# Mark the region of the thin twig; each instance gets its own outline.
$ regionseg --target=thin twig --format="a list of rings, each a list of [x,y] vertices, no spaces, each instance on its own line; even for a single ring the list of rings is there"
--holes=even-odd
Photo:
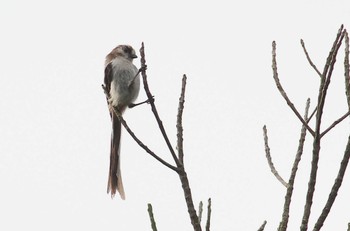
[[[346,169],[349,161],[350,155],[350,135],[348,138],[348,142],[345,150],[343,158],[341,162],[337,177],[336,178],[330,193],[327,201],[320,216],[319,217],[314,227],[313,231],[319,231],[323,225],[325,220],[327,217],[329,213],[336,198],[338,191],[341,186]]]
[[[344,67],[345,85],[345,89],[348,105],[350,111],[350,75],[349,52],[349,39],[348,32],[346,31],[344,32],[345,36],[345,52],[344,63]]]
[[[306,121],[308,124],[310,122],[312,118],[315,114],[317,110],[317,105],[309,117]]]
[[[322,132],[320,136],[321,136],[321,138],[325,135],[333,128],[338,124],[341,122],[350,115],[350,111],[349,111],[346,113],[341,117],[335,121],[326,129],[324,129],[326,130]]]
[[[324,105],[327,92],[335,62],[336,58],[337,52],[341,44],[342,37],[344,36],[342,32],[343,30],[343,24],[339,30],[328,57],[321,78],[318,99],[316,117],[315,133],[314,137],[313,146],[311,168],[310,175],[308,185],[308,187],[302,220],[300,228],[301,231],[307,231],[308,227],[309,218],[311,213],[311,208],[313,201],[313,196],[314,194],[317,175],[319,156],[321,144],[320,143],[321,138],[320,133],[321,124]]]
[[[147,209],[149,214],[151,225],[151,227],[153,231],[157,231],[156,223],[154,217],[152,206],[149,202],[148,204],[148,209]]]
[[[201,222],[203,210],[203,203],[204,202],[200,201],[199,206],[199,212],[197,213],[199,213],[198,217],[199,221],[200,224]]]
[[[322,78],[322,73],[320,72],[312,61],[307,51],[303,40],[301,39],[300,41],[305,54],[308,61],[312,68],[316,71],[320,78],[321,76]]]
[[[321,87],[323,87],[321,96],[322,98],[321,103],[324,104],[328,87],[330,83],[330,79],[331,79],[335,64],[336,60],[336,57],[338,53],[338,51],[342,43],[342,41],[344,37],[344,33],[343,31],[340,35],[338,43],[336,43],[334,48],[333,50],[332,48],[333,52],[331,52],[331,63],[330,61],[328,72],[325,72],[324,75],[326,78],[324,85],[321,84]],[[327,73],[327,77],[326,75]],[[321,107],[323,107],[322,105]]]
[[[211,198],[208,199],[207,215],[206,230],[206,231],[210,231],[210,227],[211,213]]]
[[[265,149],[266,157],[269,166],[271,171],[276,178],[281,183],[286,187],[288,187],[288,182],[287,184],[281,176],[280,176],[278,172],[275,168],[271,157],[270,150],[268,143],[268,138],[266,125],[264,125],[263,128],[263,133]]]
[[[289,217],[289,213],[292,195],[293,194],[294,184],[295,179],[298,168],[298,165],[301,159],[302,154],[306,135],[306,128],[303,124],[302,126],[299,141],[299,143],[297,151],[293,165],[288,183],[287,191],[285,197],[284,207],[283,210],[282,219],[279,226],[278,231],[283,231],[287,230],[288,223]],[[308,97],[306,104],[304,117],[305,121],[308,117],[308,113],[310,105],[310,100]]]
[[[272,61],[273,77],[275,81],[277,87],[280,93],[287,103],[288,105],[292,110],[300,121],[305,125],[307,129],[311,134],[313,137],[315,134],[315,132],[309,127],[307,123],[302,117],[288,97],[281,84],[278,75],[277,67],[276,54],[276,45],[275,41],[273,41],[272,46]]]
[[[258,230],[259,231],[264,231],[264,229],[267,223],[267,221],[265,220]]]
[[[186,75],[183,75],[182,81],[181,94],[179,100],[178,112],[177,117],[177,125],[176,123],[177,131],[177,146],[179,162],[182,164],[180,165],[184,165],[183,156],[184,158],[183,145],[183,133],[182,118],[184,107],[185,99],[186,79],[187,79]]]
[[[144,44],[142,41],[142,45],[140,49],[141,61],[141,74],[143,79],[143,83],[146,94],[150,102],[151,107],[161,132],[164,139],[173,158],[175,162],[177,167],[179,167],[180,163],[176,155],[167,135],[165,131],[165,129],[157,111],[151,92],[150,92],[147,80],[146,67],[145,53],[144,50]]]

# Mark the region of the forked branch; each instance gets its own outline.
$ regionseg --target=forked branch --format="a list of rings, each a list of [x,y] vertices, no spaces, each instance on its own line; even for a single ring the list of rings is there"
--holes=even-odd
[[[297,117],[307,129],[311,134],[313,136],[315,136],[315,132],[311,129],[307,123],[302,117],[291,101],[286,93],[283,88],[280,82],[278,75],[277,67],[276,54],[276,45],[275,41],[273,41],[272,46],[272,61],[273,77],[275,81],[277,88],[282,96],[285,100],[287,103],[287,104],[292,110]]]

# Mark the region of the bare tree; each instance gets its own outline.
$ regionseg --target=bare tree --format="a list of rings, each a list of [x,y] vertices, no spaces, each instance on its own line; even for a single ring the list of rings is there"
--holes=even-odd
[[[328,56],[322,72],[316,66],[312,61],[306,48],[303,40],[301,40],[301,45],[308,61],[310,65],[320,78],[319,90],[316,107],[309,116],[310,99],[307,100],[304,116],[301,115],[287,95],[280,82],[277,69],[276,52],[276,44],[273,40],[272,47],[272,62],[273,76],[277,88],[289,107],[300,121],[302,125],[300,134],[299,143],[294,161],[288,182],[284,181],[274,166],[272,160],[268,143],[267,129],[264,125],[263,130],[266,156],[271,170],[275,176],[286,188],[285,200],[281,219],[278,230],[283,231],[287,230],[290,213],[289,212],[294,187],[294,183],[298,168],[303,152],[305,138],[308,132],[311,136],[313,140],[312,155],[312,159],[310,173],[303,214],[300,227],[300,231],[305,231],[309,229],[309,219],[313,202],[313,198],[315,191],[316,180],[320,181],[317,177],[319,157],[323,137],[332,129],[350,115],[350,90],[349,67],[349,38],[347,32],[342,25],[339,30]],[[344,42],[345,44],[344,73],[345,79],[345,90],[347,101],[348,111],[337,119],[324,130],[321,129],[321,124],[323,117],[324,108],[328,90],[331,80],[339,49]],[[313,227],[313,231],[317,231],[321,229],[328,215],[337,196],[338,191],[341,186],[343,179],[350,157],[350,133],[348,140],[338,172],[323,209],[320,213],[317,221]],[[315,116],[315,126],[311,127],[308,122]],[[258,230],[264,230],[264,226]]]

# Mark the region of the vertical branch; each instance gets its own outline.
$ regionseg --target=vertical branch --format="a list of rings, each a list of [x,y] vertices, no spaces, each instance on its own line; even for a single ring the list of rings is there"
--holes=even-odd
[[[210,227],[211,211],[211,198],[208,199],[207,215],[206,230],[206,231],[210,231]]]
[[[182,81],[181,94],[179,100],[178,112],[177,119],[177,125],[176,123],[177,131],[177,144],[179,163],[180,161],[181,165],[184,165],[183,156],[184,156],[183,149],[183,133],[182,118],[184,107],[185,97],[186,79],[187,79],[186,75],[183,75]]]
[[[302,231],[307,231],[308,227],[309,218],[311,213],[311,208],[313,201],[313,197],[315,189],[317,174],[319,157],[320,149],[320,141],[321,139],[320,132],[323,110],[327,93],[328,88],[332,74],[338,50],[341,44],[342,38],[344,37],[343,30],[343,24],[338,32],[337,36],[334,42],[331,50],[327,59],[327,61],[322,74],[319,91],[316,118],[315,133],[314,138],[312,155],[311,170],[310,174],[306,199],[302,221],[300,229]]]
[[[149,202],[148,204],[148,211],[151,223],[151,227],[153,231],[157,231],[156,223],[154,218],[152,206]]]
[[[199,220],[194,207],[191,191],[189,184],[188,178],[186,173],[183,167],[180,167],[180,171],[178,172],[184,193],[185,199],[187,205],[189,216],[190,214],[191,223],[195,231],[200,231],[202,230],[200,225]]]
[[[287,191],[285,197],[284,207],[282,217],[282,221],[281,221],[279,226],[278,231],[284,231],[287,229],[289,217],[289,211],[294,187],[294,183],[296,175],[298,169],[298,165],[301,159],[302,154],[306,135],[306,128],[303,124],[301,131],[298,148],[297,151],[293,165],[288,183]],[[308,113],[310,105],[310,99],[307,99],[306,107],[305,109],[304,120],[306,121],[308,117]]]
[[[345,50],[344,67],[345,85],[345,89],[348,105],[350,111],[350,77],[349,56],[349,37],[347,31],[344,32],[345,36]]]
[[[198,217],[199,221],[200,224],[201,222],[203,210],[203,203],[204,202],[200,201],[199,206],[199,212],[197,213],[199,213]]]

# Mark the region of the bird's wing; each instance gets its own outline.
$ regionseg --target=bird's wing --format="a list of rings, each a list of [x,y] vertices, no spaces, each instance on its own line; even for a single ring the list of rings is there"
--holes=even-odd
[[[105,68],[104,82],[107,92],[107,94],[110,94],[110,91],[113,74],[112,71],[112,63],[109,63]]]
[[[110,62],[105,68],[104,79],[105,93],[106,95],[107,103],[109,106],[109,101],[111,85],[113,74],[113,70],[112,65]],[[112,118],[112,112],[110,109],[110,115]]]

